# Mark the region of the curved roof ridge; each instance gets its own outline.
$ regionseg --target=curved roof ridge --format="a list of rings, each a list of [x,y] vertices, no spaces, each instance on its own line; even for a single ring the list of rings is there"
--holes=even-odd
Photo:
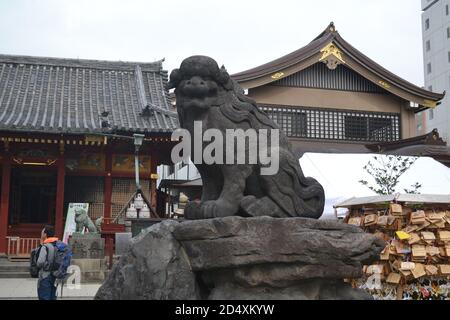
[[[162,63],[164,59],[152,62],[144,62],[118,61],[87,59],[64,58],[36,56],[18,55],[0,54],[0,63],[27,64],[66,67],[111,70],[111,69],[123,71],[134,71],[136,65],[139,65],[143,71],[152,72],[158,72],[163,70]]]
[[[392,82],[402,84],[405,88],[410,90],[414,92],[418,92],[423,95],[430,95],[430,98],[441,100],[445,95],[445,90],[443,94],[429,91],[420,87],[397,75],[393,73],[376,62],[370,58],[354,47],[349,43],[337,32],[335,38],[338,44],[348,51],[346,53],[356,58],[362,62],[366,67],[370,67],[371,71],[376,73],[380,73],[383,78],[386,78]]]
[[[434,104],[443,99],[446,92],[440,93],[432,92],[422,88],[396,75],[371,59],[344,40],[335,27],[332,21],[323,32],[321,32],[315,39],[305,46],[293,52],[272,61],[251,69],[231,75],[238,82],[245,82],[263,78],[281,71],[287,68],[300,63],[320,52],[329,43],[333,42],[349,57],[366,69],[383,80],[402,90],[406,93],[414,95],[424,100],[430,100]],[[428,101],[421,102],[426,105]]]
[[[240,81],[244,81],[248,78],[264,76],[275,72],[281,68],[286,68],[297,63],[299,60],[303,60],[309,57],[314,54],[318,50],[322,49],[324,45],[334,39],[334,34],[328,33],[322,36],[315,39],[307,45],[297,50],[272,61],[251,69],[234,74],[232,76],[235,80]]]
[[[334,22],[330,22],[330,24],[325,28],[323,32],[318,35],[313,41],[323,37],[324,36],[328,34],[337,32],[335,27]]]

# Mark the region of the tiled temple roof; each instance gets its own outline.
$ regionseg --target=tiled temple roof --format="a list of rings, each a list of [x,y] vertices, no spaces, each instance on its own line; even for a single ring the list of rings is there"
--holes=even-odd
[[[164,87],[167,80],[167,71],[162,69],[162,61],[150,63],[118,62],[4,55],[0,55],[0,131],[16,131],[56,133],[97,133],[126,132],[154,133],[171,132],[179,126],[176,113],[172,111],[168,97],[168,93]]]

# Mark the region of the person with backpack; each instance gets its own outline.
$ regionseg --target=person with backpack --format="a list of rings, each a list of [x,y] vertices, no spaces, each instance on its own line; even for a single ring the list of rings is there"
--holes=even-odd
[[[72,252],[66,244],[58,240],[54,235],[54,230],[52,226],[47,226],[42,230],[41,237],[41,246],[31,252],[31,261],[30,272],[32,276],[38,271],[38,286],[37,288],[39,300],[56,300],[56,295],[57,281],[61,283],[61,295],[62,293],[62,287],[67,276],[67,270],[71,263]]]
[[[54,244],[60,239],[54,237],[54,228],[51,226],[45,226],[41,233],[41,246],[38,251],[36,265],[39,271],[39,278],[37,287],[38,295],[39,300],[56,300],[56,288],[55,283],[56,279],[52,273],[52,267],[55,254],[55,248]]]

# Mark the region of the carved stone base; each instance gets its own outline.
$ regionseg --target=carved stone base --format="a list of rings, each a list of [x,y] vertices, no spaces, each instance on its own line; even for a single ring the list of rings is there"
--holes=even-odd
[[[87,234],[74,233],[69,240],[69,245],[72,251],[74,259],[103,259],[105,256],[104,251],[105,245],[105,241],[100,234],[96,233],[85,233]]]
[[[251,300],[280,299],[307,300],[334,299],[370,299],[370,296],[345,284],[343,279],[361,277],[363,265],[377,260],[379,254],[385,245],[381,240],[372,235],[364,233],[361,229],[340,223],[299,218],[275,219],[267,217],[253,218],[228,217],[221,219],[179,222],[173,221],[165,221],[146,230],[137,238],[133,239],[130,251],[120,259],[97,294],[95,299],[247,299]]]

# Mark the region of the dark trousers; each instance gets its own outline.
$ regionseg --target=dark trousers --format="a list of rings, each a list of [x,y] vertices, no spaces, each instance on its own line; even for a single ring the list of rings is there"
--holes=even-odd
[[[55,278],[52,276],[48,276],[48,277],[41,280],[38,287],[38,296],[39,300],[56,300],[56,287],[54,286],[55,282]]]

